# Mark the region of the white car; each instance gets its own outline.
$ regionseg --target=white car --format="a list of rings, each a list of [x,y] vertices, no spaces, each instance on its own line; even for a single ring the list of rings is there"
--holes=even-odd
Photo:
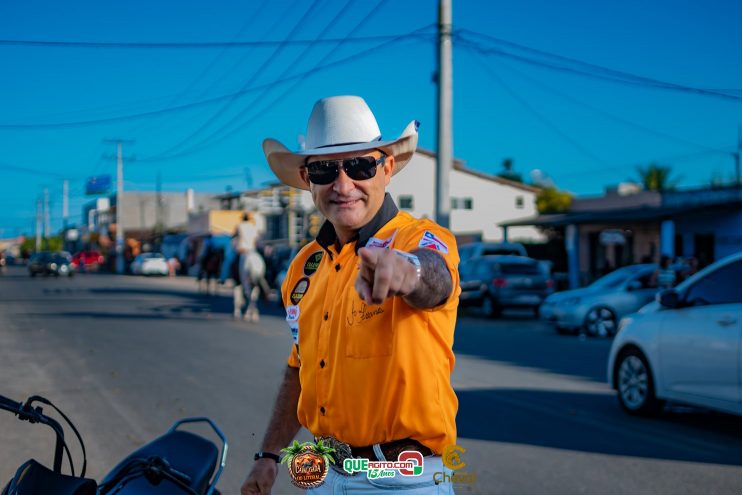
[[[160,253],[144,253],[137,256],[131,264],[131,270],[133,274],[142,275],[160,275],[165,276],[169,274],[169,269],[166,258]]]
[[[660,293],[657,301],[642,308],[639,312],[622,319],[610,351],[607,371],[609,384],[616,390],[619,402],[623,409],[630,414],[652,414],[660,411],[666,400],[699,406],[735,414],[742,414],[742,251],[717,262],[694,275],[674,288]]]

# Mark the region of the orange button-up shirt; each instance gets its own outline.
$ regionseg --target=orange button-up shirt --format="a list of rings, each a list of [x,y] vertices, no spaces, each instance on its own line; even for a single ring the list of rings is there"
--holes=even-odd
[[[299,368],[301,391],[298,407],[298,420],[315,436],[331,435],[353,446],[364,446],[412,437],[437,453],[456,442],[455,416],[459,405],[449,379],[455,363],[452,347],[460,287],[457,267],[459,260],[455,240],[450,232],[431,221],[417,219],[406,213],[398,211],[388,194],[381,209],[370,223],[359,231],[357,239],[336,250],[334,228],[326,221],[316,239],[300,251],[290,266],[282,288],[288,323],[295,341],[287,364]],[[400,297],[387,298],[382,304],[366,306],[354,288],[360,262],[357,249],[364,246],[381,246],[408,252],[423,247],[437,250],[443,257],[451,275],[453,290],[449,297],[435,308],[424,310],[411,307]]]

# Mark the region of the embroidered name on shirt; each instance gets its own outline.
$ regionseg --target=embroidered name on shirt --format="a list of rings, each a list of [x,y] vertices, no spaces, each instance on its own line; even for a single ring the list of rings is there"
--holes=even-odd
[[[355,302],[352,302],[350,315],[346,317],[346,322],[348,326],[353,326],[357,322],[363,322],[371,319],[385,312],[381,306],[377,306],[371,309],[363,302],[358,310],[355,307]]]

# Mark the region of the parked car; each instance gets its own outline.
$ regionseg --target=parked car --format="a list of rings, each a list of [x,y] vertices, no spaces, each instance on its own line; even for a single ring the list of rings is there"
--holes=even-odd
[[[105,260],[101,253],[93,250],[94,251],[81,251],[72,256],[72,266],[79,271],[96,271],[103,265]]]
[[[34,277],[39,274],[43,275],[66,276],[73,276],[74,272],[69,255],[62,253],[44,252],[40,252],[33,255],[30,259],[28,265],[29,276]]]
[[[160,253],[144,253],[135,257],[134,261],[131,264],[131,273],[139,275],[156,275],[167,276],[169,273],[169,269],[166,258]]]
[[[521,243],[498,242],[476,242],[463,245],[458,247],[460,262],[466,261],[472,258],[491,255],[510,255],[527,257],[527,253],[525,247]]]
[[[554,325],[558,332],[564,333],[582,330],[593,336],[614,336],[617,330],[619,320],[625,315],[635,312],[654,299],[658,289],[652,285],[652,275],[657,268],[655,264],[640,264],[620,268],[597,280],[587,287],[553,294],[546,299],[540,309],[541,318]]]
[[[470,259],[459,265],[461,293],[459,299],[460,306],[478,306],[487,317],[497,316],[506,308],[529,308],[536,312],[543,301],[553,290],[553,283],[545,266],[537,260],[521,256],[501,255],[489,255]]]
[[[646,306],[638,312],[621,320],[620,329],[612,344],[607,367],[609,384],[616,390],[620,406],[629,414],[650,414],[660,411],[664,401],[669,400],[705,407],[736,414],[742,414],[742,383],[742,291],[739,284],[742,279],[742,253],[738,253],[709,266],[689,278],[674,288],[661,292],[657,301]]]

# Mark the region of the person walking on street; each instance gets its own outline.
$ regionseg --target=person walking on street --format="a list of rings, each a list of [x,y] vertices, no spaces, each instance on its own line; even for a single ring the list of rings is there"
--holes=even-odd
[[[452,486],[433,475],[448,472],[441,460],[442,451],[456,443],[456,415],[458,402],[450,381],[455,360],[452,348],[459,292],[458,253],[454,236],[436,223],[400,212],[385,189],[394,175],[401,172],[416,151],[418,122],[412,121],[397,139],[383,141],[374,115],[361,97],[339,96],[318,100],[309,118],[305,151],[292,152],[277,141],[267,138],[262,145],[270,167],[284,184],[311,192],[314,204],[326,219],[315,240],[302,248],[291,264],[281,290],[292,341],[284,375],[262,445],[242,487],[241,494],[269,494],[277,476],[280,450],[288,445],[303,425],[315,438],[334,447],[334,461],[323,485],[308,491],[313,494],[397,492],[411,495],[453,493]],[[423,475],[371,479],[363,471],[350,475],[342,469],[345,457],[395,462],[402,451],[418,453],[423,462]]]

